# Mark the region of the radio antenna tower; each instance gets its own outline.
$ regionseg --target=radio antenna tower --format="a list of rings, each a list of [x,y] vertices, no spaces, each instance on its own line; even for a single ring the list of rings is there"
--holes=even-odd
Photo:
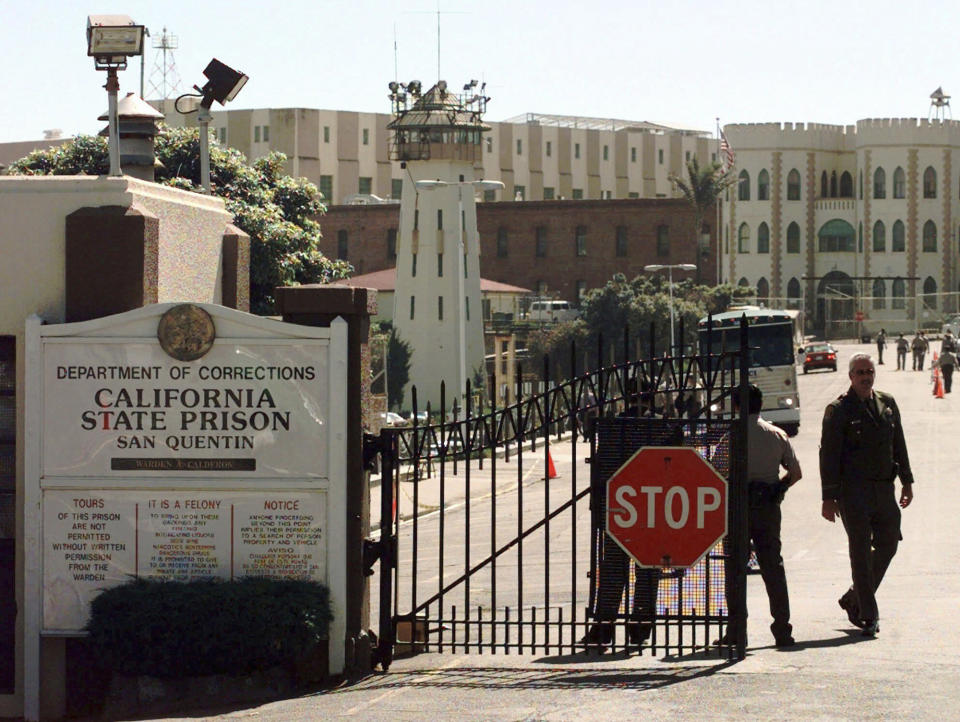
[[[166,114],[166,102],[169,97],[176,94],[180,85],[180,77],[177,70],[173,51],[178,48],[179,42],[178,36],[169,34],[165,26],[161,36],[152,39],[152,46],[157,50],[153,68],[150,75],[150,91],[152,96],[161,100],[160,112]]]

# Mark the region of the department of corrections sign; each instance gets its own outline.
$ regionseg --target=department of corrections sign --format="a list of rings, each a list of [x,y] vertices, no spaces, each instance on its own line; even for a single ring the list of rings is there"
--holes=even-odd
[[[104,340],[96,343],[46,343],[44,357],[44,418],[43,473],[48,476],[167,475],[171,473],[326,477],[326,459],[322,453],[329,424],[322,402],[327,396],[327,344],[298,341],[221,339],[201,358],[185,362],[170,357],[158,342]]]
[[[27,323],[27,413],[26,464],[24,506],[27,635],[80,633],[86,624],[90,603],[101,591],[138,576],[183,581],[211,578],[229,579],[249,575],[322,581],[328,585],[335,614],[330,638],[344,640],[346,584],[346,450],[347,324],[339,319],[328,328],[295,326],[212,305],[162,304],[87,322],[44,326],[36,317]],[[331,670],[342,669],[343,647],[331,646]]]

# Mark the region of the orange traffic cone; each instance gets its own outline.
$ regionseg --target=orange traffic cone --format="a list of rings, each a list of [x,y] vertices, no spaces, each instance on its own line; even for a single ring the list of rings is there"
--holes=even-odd
[[[552,456],[548,450],[547,455],[547,459],[548,463],[547,468],[547,478],[550,479],[556,478],[559,476],[557,472],[553,461]]]
[[[939,367],[935,367],[934,398],[943,399],[944,397],[944,392],[942,378]]]

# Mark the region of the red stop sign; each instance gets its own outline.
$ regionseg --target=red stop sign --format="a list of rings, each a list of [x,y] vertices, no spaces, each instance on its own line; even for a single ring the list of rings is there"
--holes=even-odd
[[[859,310],[855,312],[855,320],[858,321],[863,321],[864,319],[864,312]]]
[[[644,447],[631,457],[607,482],[606,507],[606,532],[642,567],[691,567],[726,534],[727,481],[696,450],[686,447]]]

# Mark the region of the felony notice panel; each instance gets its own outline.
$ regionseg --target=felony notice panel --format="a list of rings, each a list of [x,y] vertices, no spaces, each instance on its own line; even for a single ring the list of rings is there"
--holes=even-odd
[[[34,472],[25,501],[25,525],[34,543],[26,545],[27,569],[41,571],[25,588],[38,591],[28,600],[28,633],[74,634],[85,629],[90,603],[101,591],[138,576],[181,581],[249,576],[308,579],[327,583],[335,609],[330,640],[343,639],[346,454],[346,322],[338,321],[323,329],[286,324],[211,305],[162,304],[88,322],[47,326],[28,321],[28,394],[37,430],[26,451]],[[331,670],[338,670],[343,650],[331,645]]]

